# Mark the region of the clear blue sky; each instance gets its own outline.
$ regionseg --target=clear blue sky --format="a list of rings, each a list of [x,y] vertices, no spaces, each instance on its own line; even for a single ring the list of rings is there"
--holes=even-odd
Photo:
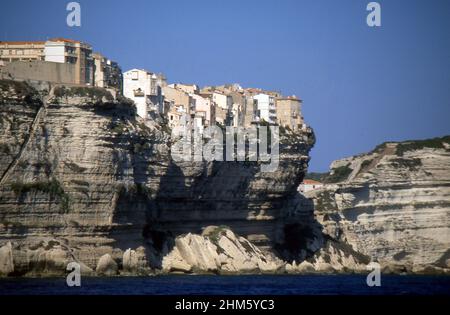
[[[86,41],[98,51],[119,62],[124,70],[137,67],[165,73],[170,82],[190,82],[202,85],[238,82],[244,86],[278,90],[285,94],[296,94],[304,100],[303,112],[306,120],[316,131],[317,143],[312,152],[311,171],[326,171],[332,160],[367,151],[383,141],[426,138],[450,134],[450,1],[427,1],[399,0],[379,1],[382,7],[382,26],[376,29],[366,26],[366,6],[369,0],[291,1],[276,0],[178,1],[157,0],[135,1],[80,1],[82,12],[82,28],[69,28],[66,24],[66,0],[14,1],[3,1],[0,13],[0,40],[36,40],[59,36]]]

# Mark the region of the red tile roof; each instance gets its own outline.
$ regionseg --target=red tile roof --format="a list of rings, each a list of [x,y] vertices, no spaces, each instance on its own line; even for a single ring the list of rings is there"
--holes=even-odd
[[[320,185],[323,183],[314,180],[308,179],[304,179],[303,182],[303,184],[315,185],[319,185],[320,183]]]
[[[31,44],[45,44],[45,41],[0,41],[0,44],[16,45]]]

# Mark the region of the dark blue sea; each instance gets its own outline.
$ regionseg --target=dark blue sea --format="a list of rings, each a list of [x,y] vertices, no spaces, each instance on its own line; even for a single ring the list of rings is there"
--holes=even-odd
[[[68,287],[64,278],[18,278],[0,279],[0,295],[41,295],[64,294],[91,295],[202,295],[343,295],[450,295],[450,277],[436,276],[382,276],[380,287],[367,287],[365,276],[357,275],[314,275],[310,276],[300,275],[262,275],[240,276],[190,276],[178,275],[176,276],[129,277],[97,278],[82,278],[80,287]]]

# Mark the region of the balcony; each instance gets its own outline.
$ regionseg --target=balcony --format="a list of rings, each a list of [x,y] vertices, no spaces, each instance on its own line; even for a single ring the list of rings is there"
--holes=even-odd
[[[69,57],[78,57],[77,53],[74,51],[65,51],[64,54],[64,56]]]
[[[140,89],[132,91],[134,92],[134,96],[137,97],[144,97],[145,95],[145,93],[141,90]]]

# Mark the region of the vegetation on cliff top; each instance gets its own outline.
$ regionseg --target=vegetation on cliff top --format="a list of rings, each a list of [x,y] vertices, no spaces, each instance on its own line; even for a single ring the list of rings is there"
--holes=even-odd
[[[40,97],[38,92],[33,88],[25,82],[21,81],[10,80],[4,79],[0,79],[0,104],[6,104],[11,102],[11,100],[15,98],[24,100],[28,105],[41,105]]]
[[[446,149],[445,148],[444,143],[450,144],[450,135],[448,136],[440,137],[429,139],[421,140],[407,141],[399,143],[398,144],[396,150],[396,154],[399,156],[403,156],[404,153],[408,151],[419,150],[426,148]]]
[[[102,100],[104,97],[108,101],[113,101],[114,99],[111,93],[107,90],[103,88],[95,87],[73,87],[57,86],[54,90],[54,95],[59,98],[60,97],[76,97],[74,96],[82,97],[86,97],[91,98],[97,100]]]
[[[305,179],[310,179],[325,183],[337,183],[346,180],[353,170],[349,166],[351,165],[349,164],[342,166],[333,169],[329,172],[323,173],[308,173],[305,175]]]

